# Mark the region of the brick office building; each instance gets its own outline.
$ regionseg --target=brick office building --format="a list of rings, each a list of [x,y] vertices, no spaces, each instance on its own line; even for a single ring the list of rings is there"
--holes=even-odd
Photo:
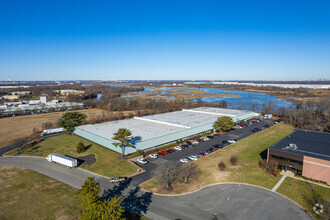
[[[269,148],[268,147],[267,161],[271,161],[274,160],[278,162],[280,169],[284,170],[288,170],[300,175],[310,178],[326,182],[328,184],[330,184],[330,133],[310,131],[306,130],[297,129],[289,135]]]

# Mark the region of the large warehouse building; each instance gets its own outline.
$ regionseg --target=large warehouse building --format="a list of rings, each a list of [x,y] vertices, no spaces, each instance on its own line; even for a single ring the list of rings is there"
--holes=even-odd
[[[319,132],[297,129],[289,135],[268,149],[268,154],[267,161],[273,160],[277,161],[281,169],[286,170],[292,171],[293,173],[301,175],[309,178],[327,182],[325,183],[330,184],[330,133]]]
[[[233,110],[229,109],[216,108],[200,107],[201,108],[187,109],[180,111],[140,117],[136,117],[129,119],[91,125],[85,125],[76,127],[74,133],[84,138],[94,142],[112,150],[121,153],[121,148],[113,146],[113,133],[117,132],[119,128],[126,128],[130,130],[135,138],[132,142],[132,146],[126,147],[124,154],[126,155],[136,152],[137,149],[144,150],[163,145],[174,141],[192,136],[213,129],[213,122],[217,120],[218,117],[224,116],[228,116],[232,118],[234,122],[249,119],[255,117],[255,113],[250,111]]]

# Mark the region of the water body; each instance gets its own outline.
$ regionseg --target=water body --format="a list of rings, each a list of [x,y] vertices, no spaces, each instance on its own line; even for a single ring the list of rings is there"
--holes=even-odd
[[[174,90],[185,89],[201,89],[206,92],[210,93],[231,94],[236,95],[240,95],[240,97],[231,97],[225,96],[220,98],[214,97],[209,97],[201,98],[202,102],[213,103],[218,103],[223,100],[226,101],[229,108],[237,108],[239,107],[243,109],[251,109],[251,106],[254,105],[259,109],[260,109],[262,105],[266,105],[270,102],[274,104],[278,107],[283,107],[288,108],[292,106],[292,103],[280,100],[276,96],[270,95],[266,93],[248,92],[238,91],[231,90],[231,91],[213,88],[197,88],[193,87],[187,88],[176,88],[174,89],[165,87],[161,88],[150,88],[148,87],[143,91],[135,93],[130,93],[122,97],[133,97],[136,95],[147,93],[150,91],[161,90],[159,96],[164,96],[173,97],[170,92]],[[199,100],[197,99],[189,100],[196,102]],[[152,99],[157,99],[156,97]]]
[[[210,88],[202,88],[205,92],[214,93],[228,94],[241,95],[240,97],[228,97],[218,98],[210,97],[202,98],[202,101],[210,103],[217,103],[220,101],[224,100],[226,101],[228,106],[231,107],[236,107],[240,105],[245,105],[249,107],[253,105],[254,104],[258,105],[267,104],[271,102],[275,104],[279,107],[283,107],[288,108],[292,105],[292,103],[280,100],[276,96],[270,95],[266,93],[248,92],[238,91],[228,91],[220,89]]]
[[[101,98],[102,96],[102,93],[98,93],[96,98],[98,102]]]

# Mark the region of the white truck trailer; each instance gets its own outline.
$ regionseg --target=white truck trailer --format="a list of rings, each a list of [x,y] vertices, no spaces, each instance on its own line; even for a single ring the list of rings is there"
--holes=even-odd
[[[77,167],[78,163],[77,159],[62,155],[55,153],[48,155],[46,158],[47,161],[56,163],[61,164],[70,168]]]
[[[64,132],[66,130],[62,127],[58,127],[60,128],[45,129],[41,134],[41,136],[45,136],[53,134],[60,133]]]

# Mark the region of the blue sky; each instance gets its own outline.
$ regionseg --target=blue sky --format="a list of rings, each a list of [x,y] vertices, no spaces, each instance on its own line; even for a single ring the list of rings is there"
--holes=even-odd
[[[330,1],[300,1],[280,0],[240,1],[236,0],[228,1],[163,0],[137,1],[118,0],[94,1],[75,0],[35,1],[0,0],[0,80],[7,80],[9,76],[13,80],[86,80],[91,79],[106,80],[110,79],[155,80],[184,80],[305,80],[323,78],[330,78]]]

